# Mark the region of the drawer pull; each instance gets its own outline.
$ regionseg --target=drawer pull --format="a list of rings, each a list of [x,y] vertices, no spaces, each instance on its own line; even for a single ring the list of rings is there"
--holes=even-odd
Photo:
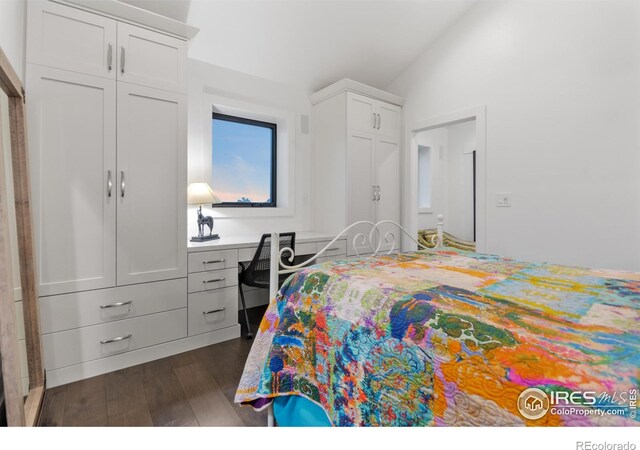
[[[227,308],[224,307],[220,308],[208,311],[203,312],[203,315],[207,315],[211,314],[225,311],[225,309]]]
[[[114,304],[100,305],[101,310],[102,309],[105,309],[130,305],[132,304],[132,300],[129,300],[129,301],[113,303]]]
[[[336,251],[341,249],[338,247],[332,247],[334,248],[329,248],[325,251]]]
[[[132,334],[129,334],[125,336],[120,336],[115,338],[104,340],[100,340],[101,345],[102,344],[105,344],[117,342],[129,339],[132,337]]]
[[[203,264],[212,264],[225,262],[225,259],[218,259],[220,260],[203,261]]]
[[[222,277],[222,278],[213,279],[209,280],[203,280],[204,285],[205,284],[209,283],[213,283],[223,281],[227,280],[226,279],[226,277]]]

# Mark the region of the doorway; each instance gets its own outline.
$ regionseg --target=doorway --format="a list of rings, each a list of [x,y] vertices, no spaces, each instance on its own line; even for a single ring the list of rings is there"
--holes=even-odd
[[[412,138],[408,163],[411,177],[411,185],[407,208],[410,215],[407,219],[413,232],[436,228],[438,214],[444,215],[444,230],[462,241],[475,242],[477,251],[484,251],[485,221],[485,138],[484,129],[485,125],[484,106],[468,110],[423,122],[411,128]]]

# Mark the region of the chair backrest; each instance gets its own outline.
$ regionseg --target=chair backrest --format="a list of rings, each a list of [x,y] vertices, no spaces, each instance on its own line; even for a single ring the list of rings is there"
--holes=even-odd
[[[255,254],[252,260],[247,267],[245,275],[250,284],[251,282],[268,285],[269,281],[270,260],[271,250],[271,234],[263,234]],[[285,233],[280,233],[280,249],[285,248],[291,248],[295,253],[295,232],[287,232]],[[282,258],[283,262],[291,264],[288,259],[291,255],[285,253]]]

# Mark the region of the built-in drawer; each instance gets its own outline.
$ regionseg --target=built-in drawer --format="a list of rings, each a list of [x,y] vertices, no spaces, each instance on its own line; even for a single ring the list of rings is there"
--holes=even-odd
[[[222,270],[193,273],[188,274],[188,292],[191,293],[203,291],[208,291],[221,288],[233,286],[237,286],[238,282],[238,267],[227,269]]]
[[[238,249],[231,249],[229,250],[221,250],[190,253],[188,256],[188,272],[192,273],[230,268],[237,268],[238,264]]]
[[[190,336],[232,326],[238,324],[238,292],[236,287],[231,287],[212,291],[195,293],[188,296],[189,309],[188,316],[188,328]]]
[[[342,255],[331,256],[327,257],[320,257],[316,259],[316,264],[318,264],[331,261],[340,260],[346,259],[346,254],[342,254]]]
[[[332,244],[321,256],[322,257],[336,256],[339,255],[346,254],[346,240],[338,240]],[[329,240],[327,241],[321,241],[317,242],[317,251],[321,250],[332,241]]]
[[[314,255],[316,252],[316,242],[308,242],[304,243],[295,243],[295,252],[296,256],[307,255]],[[257,250],[257,246],[255,247],[240,248],[238,251],[238,260],[241,262],[248,262],[252,260]]]
[[[45,369],[52,370],[106,357],[143,348],[162,343],[187,337],[187,307],[181,309],[154,314],[71,330],[48,334],[42,337]]]
[[[40,306],[41,332],[45,334],[103,323],[186,307],[187,303],[187,278],[148,283],[45,297],[39,299]]]

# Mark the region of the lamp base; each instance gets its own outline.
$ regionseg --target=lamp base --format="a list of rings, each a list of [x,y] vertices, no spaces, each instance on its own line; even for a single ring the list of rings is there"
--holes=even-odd
[[[217,234],[213,234],[211,235],[205,236],[199,237],[201,236],[195,236],[191,237],[190,241],[193,242],[203,242],[211,240],[219,239],[219,235]]]

